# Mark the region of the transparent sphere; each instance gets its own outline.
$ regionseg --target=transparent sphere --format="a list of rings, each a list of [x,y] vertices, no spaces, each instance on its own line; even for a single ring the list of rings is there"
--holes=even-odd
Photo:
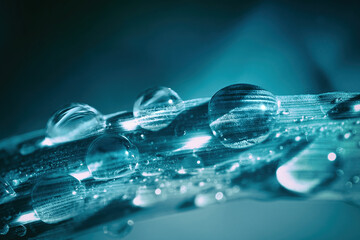
[[[225,146],[231,148],[245,148],[264,141],[270,133],[276,120],[277,108],[278,108],[275,96],[269,92],[257,86],[246,84],[236,84],[224,88],[217,92],[210,100],[208,109],[210,126],[213,133],[221,142]]]
[[[89,147],[86,157],[86,163],[88,168],[92,175],[96,179],[111,179],[121,177],[133,173],[138,162],[139,155],[137,147],[131,143],[128,139],[122,136],[110,135],[105,135],[99,137],[93,141]]]
[[[32,193],[32,206],[37,215],[43,222],[51,224],[60,222],[78,215],[84,204],[85,192],[85,188],[79,180],[69,175],[49,175],[51,176],[42,177],[34,187]]]
[[[340,160],[335,152],[330,152],[327,156],[318,150],[323,148],[313,148],[310,146],[307,151],[302,152],[292,159],[279,167],[276,172],[276,176],[277,180],[282,187],[292,192],[302,194],[307,194],[316,191],[321,190],[321,188],[329,184],[337,178],[337,174],[336,173],[339,168]]]
[[[105,125],[105,121],[101,113],[100,114],[97,110],[86,104],[72,103],[59,110],[48,120],[47,127],[47,137],[51,139],[52,142],[62,142],[71,141],[87,137],[102,129]]]
[[[134,116],[137,120],[138,124],[143,128],[152,131],[157,131],[166,127],[177,117],[177,115],[183,111],[185,107],[183,100],[172,89],[164,87],[159,87],[146,90],[136,101],[133,108],[133,112]]]
[[[118,239],[126,237],[132,231],[134,223],[132,220],[127,220],[129,221],[121,221],[117,222],[107,225],[104,226],[103,229],[104,234],[109,235],[107,236],[113,237]]]

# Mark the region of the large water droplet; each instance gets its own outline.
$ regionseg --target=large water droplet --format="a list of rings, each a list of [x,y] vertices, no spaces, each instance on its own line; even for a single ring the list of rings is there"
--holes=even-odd
[[[217,92],[211,99],[209,103],[209,115],[210,127],[212,130],[214,135],[218,137],[224,146],[232,148],[245,148],[264,141],[270,134],[274,124],[278,106],[274,95],[267,91],[257,86],[246,84],[236,84],[224,88]]]
[[[88,168],[92,175],[96,179],[111,179],[116,178],[127,175],[134,172],[136,166],[138,162],[139,154],[136,146],[131,143],[128,139],[122,136],[109,135],[105,135],[99,137],[93,141],[89,147],[86,158],[86,163]]]
[[[137,99],[134,105],[133,110],[134,117],[137,119],[139,125],[143,128],[152,131],[157,131],[166,127],[175,119],[178,114],[184,110],[185,106],[183,101],[176,92],[169,88],[163,87],[156,87],[158,88],[153,88],[146,91]]]
[[[107,225],[103,227],[103,230],[106,235],[119,239],[119,238],[123,238],[127,236],[132,230],[134,225],[134,222],[131,220],[129,220],[125,222],[121,221],[116,223],[112,223],[111,225]]]
[[[62,109],[56,112],[49,120],[47,124],[47,136],[53,143],[71,141],[79,139],[84,138],[91,135],[104,128],[105,124],[105,121],[102,115],[95,109],[85,104],[73,103],[66,106]]]
[[[79,180],[69,175],[52,175],[41,178],[40,180],[34,187],[32,194],[32,206],[37,215],[43,222],[51,224],[59,222],[73,217],[79,214],[84,204],[85,192],[85,188]]]
[[[358,95],[346,101],[340,103],[328,111],[327,115],[331,118],[334,119],[343,119],[360,117],[360,95]]]

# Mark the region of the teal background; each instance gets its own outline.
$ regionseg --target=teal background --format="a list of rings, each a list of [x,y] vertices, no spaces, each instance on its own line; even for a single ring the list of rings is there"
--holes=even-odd
[[[360,91],[360,5],[355,1],[307,1],[191,1],[185,2],[155,1],[1,1],[0,6],[0,110],[0,138],[44,128],[47,120],[55,110],[70,102],[82,102],[90,104],[105,114],[123,110],[130,110],[138,94],[147,88],[159,85],[171,87],[184,99],[212,96],[219,89],[233,83],[249,83],[259,85],[277,95],[316,93],[331,91]],[[290,202],[286,201],[260,202],[246,200],[213,206],[203,209],[136,223],[133,232],[125,239],[332,239],[359,239],[360,210],[342,203],[324,202]],[[101,233],[90,233],[77,240],[105,238]]]

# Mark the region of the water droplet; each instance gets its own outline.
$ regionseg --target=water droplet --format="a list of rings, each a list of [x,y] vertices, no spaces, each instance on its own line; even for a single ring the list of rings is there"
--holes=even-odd
[[[344,175],[344,171],[341,169],[337,169],[336,171],[336,175],[340,177]]]
[[[1,224],[0,222],[0,235],[6,235],[9,231],[9,225],[7,224]]]
[[[332,104],[337,104],[343,101],[344,100],[340,97],[338,98],[336,98],[331,101]]]
[[[360,179],[360,177],[358,176],[353,176],[352,180],[354,184],[359,183]]]
[[[27,228],[23,225],[18,226],[14,227],[14,232],[17,236],[22,237],[24,237],[25,236],[27,232]]]
[[[331,151],[328,155],[328,160],[331,161],[335,161],[337,157],[336,153],[332,152]]]
[[[223,145],[232,148],[245,148],[261,142],[267,138],[271,132],[276,119],[277,109],[277,102],[275,96],[269,92],[256,86],[247,84],[235,84],[222,89],[215,94],[211,99],[209,103],[209,115],[210,127],[213,131],[214,135],[218,137]]]
[[[338,104],[333,108],[329,110],[327,114],[330,118],[335,119],[343,119],[360,117],[360,95],[358,95],[346,101],[344,101]]]
[[[223,200],[224,196],[222,192],[218,192],[215,194],[215,198],[218,202],[219,201]]]
[[[318,190],[324,184],[336,179],[337,175],[337,167],[339,164],[339,160],[337,156],[334,152],[329,153],[327,156],[323,156],[314,152],[308,150],[302,152],[292,159],[281,166],[277,169],[276,174],[277,179],[281,186],[293,192],[304,194],[307,194],[313,191]],[[314,151],[318,151],[318,148],[314,147]]]
[[[134,225],[134,222],[131,220],[129,220],[124,222],[122,221],[115,223],[110,224],[112,225],[107,225],[103,227],[104,234],[116,238],[123,238],[127,236],[132,230]]]
[[[345,183],[345,187],[348,189],[351,189],[353,186],[352,182],[349,181]]]
[[[157,131],[166,127],[176,118],[178,114],[182,112],[185,108],[184,102],[178,95],[176,92],[169,88],[163,87],[159,87],[146,90],[136,101],[133,108],[133,112],[134,116],[137,120],[139,125],[143,128],[152,131]]]
[[[47,136],[53,143],[71,141],[87,137],[97,132],[105,127],[105,121],[102,115],[95,109],[85,104],[73,103],[66,106],[60,110],[55,113],[49,120],[47,124]]]
[[[139,187],[136,193],[136,197],[132,200],[133,205],[140,207],[148,207],[153,205],[161,201],[166,199],[166,195],[159,187],[157,190],[145,187]],[[164,187],[162,186],[160,185],[160,187]]]
[[[15,197],[16,195],[16,193],[9,183],[7,181],[0,177],[0,203],[2,199],[3,201],[3,198],[8,197],[6,196]]]
[[[156,196],[157,195],[160,195],[161,193],[161,189],[159,188],[158,187],[155,191]]]
[[[284,110],[279,113],[282,115],[289,115],[290,114],[289,110]]]
[[[240,162],[238,161],[233,161],[218,165],[215,165],[215,173],[219,174],[223,174],[235,172],[240,170]]]
[[[94,140],[89,147],[86,158],[86,163],[88,168],[92,175],[96,179],[111,179],[116,178],[127,175],[133,173],[138,163],[139,154],[136,146],[131,143],[128,139],[122,136],[108,135],[103,135]]]
[[[199,157],[195,154],[191,154],[193,155],[186,155],[180,156],[177,158],[177,162],[176,166],[177,166],[176,172],[180,174],[192,174],[190,175],[196,174],[202,171],[204,167],[204,165],[200,157]]]
[[[69,175],[49,175],[41,178],[32,191],[32,206],[38,217],[44,222],[50,224],[55,223],[74,217],[80,213],[84,204],[85,192],[85,188],[79,180]]]

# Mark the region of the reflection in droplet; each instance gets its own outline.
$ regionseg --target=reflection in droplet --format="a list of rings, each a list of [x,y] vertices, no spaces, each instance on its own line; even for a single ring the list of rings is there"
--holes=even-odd
[[[85,188],[79,180],[69,175],[52,175],[41,178],[39,181],[34,187],[32,194],[32,206],[37,215],[43,222],[51,224],[59,222],[73,217],[79,214],[84,204],[85,192]]]
[[[209,115],[210,127],[214,135],[218,137],[222,144],[227,147],[234,148],[245,148],[261,142],[267,138],[271,132],[274,124],[278,106],[275,96],[269,92],[257,86],[246,84],[236,84],[224,88],[217,92],[211,99],[209,103]]]
[[[129,221],[122,221],[108,225],[104,226],[103,229],[104,234],[118,239],[126,237],[132,230],[134,225],[134,222],[131,220],[127,220]]]
[[[133,112],[134,116],[137,120],[139,125],[143,128],[152,131],[157,131],[166,127],[175,119],[177,115],[183,111],[185,107],[183,100],[180,98],[176,92],[169,88],[163,87],[159,87],[155,88],[149,89],[142,94],[136,101],[133,108]]]
[[[89,147],[86,157],[86,163],[88,168],[92,175],[96,179],[109,179],[116,178],[127,175],[134,172],[136,166],[138,162],[139,154],[136,146],[131,143],[128,139],[122,136],[110,135],[105,135],[99,137],[93,141]]]
[[[55,113],[49,120],[47,124],[47,138],[51,140],[52,143],[71,141],[87,137],[97,132],[105,127],[105,121],[102,115],[95,109],[85,104],[74,103],[69,105],[68,105],[63,108]]]

